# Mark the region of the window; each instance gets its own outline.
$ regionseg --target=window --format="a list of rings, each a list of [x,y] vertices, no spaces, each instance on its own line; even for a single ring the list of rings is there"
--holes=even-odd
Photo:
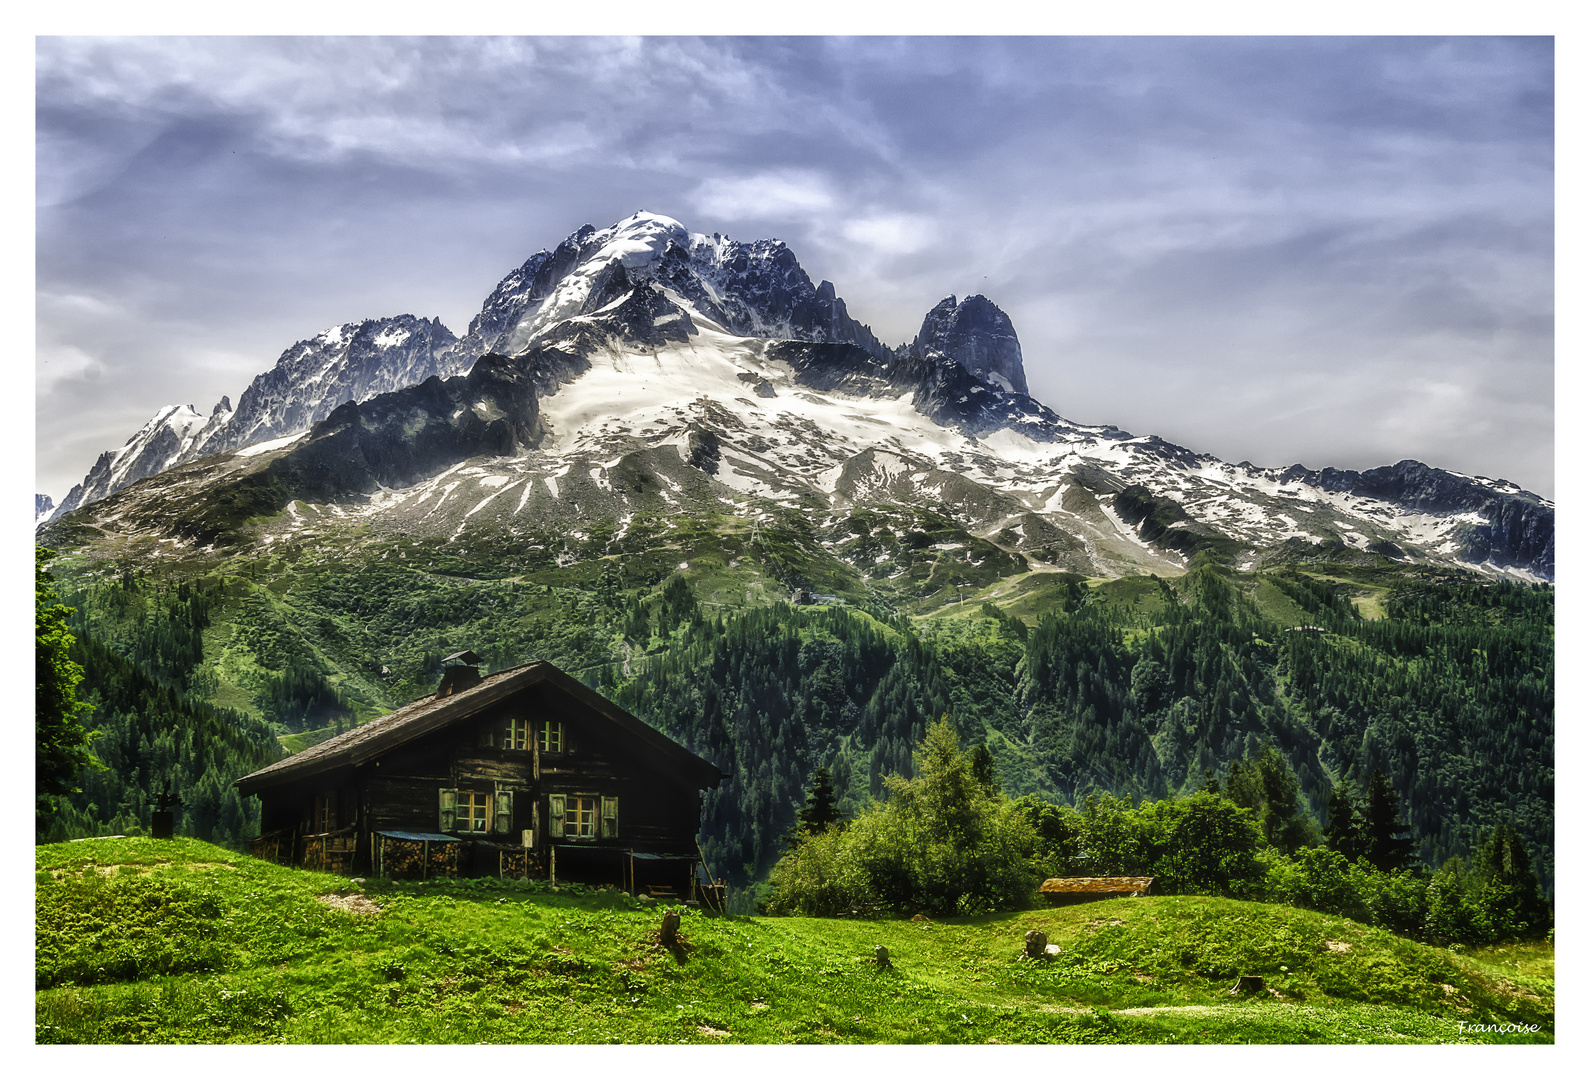
[[[595,839],[599,836],[604,839],[616,838],[618,834],[618,797],[608,796],[548,794],[548,835],[553,838]]]
[[[490,796],[482,793],[459,791],[456,796],[456,829],[460,832],[486,832],[489,815]]]
[[[559,753],[563,751],[564,746],[563,725],[561,721],[543,721],[539,727],[538,736],[539,750],[544,753]]]
[[[529,750],[531,746],[531,725],[527,719],[510,718],[507,722],[503,746],[508,749],[519,750]]]
[[[575,838],[590,838],[595,836],[595,827],[597,812],[597,799],[579,796],[566,797],[565,836]]]

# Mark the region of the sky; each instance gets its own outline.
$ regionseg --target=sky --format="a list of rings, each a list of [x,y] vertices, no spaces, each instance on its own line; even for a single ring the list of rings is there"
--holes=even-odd
[[[1365,469],[1409,458],[1554,494],[1554,58],[1551,38],[1286,37],[756,38],[38,38],[36,48],[36,490],[60,500],[102,451],[118,447],[161,406],[233,400],[291,344],[340,322],[405,313],[439,318],[460,335],[501,276],[586,223],[602,228],[642,208],[739,239],[779,237],[889,345],[909,341],[939,299],[983,293],[1013,318],[1033,395],[1070,420],[1154,435],[1234,462]]]

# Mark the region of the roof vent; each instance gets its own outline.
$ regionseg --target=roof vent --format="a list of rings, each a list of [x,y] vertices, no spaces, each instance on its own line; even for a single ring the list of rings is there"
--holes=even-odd
[[[445,669],[436,694],[436,698],[443,698],[477,685],[483,680],[477,665],[482,662],[482,658],[470,649],[444,657]]]

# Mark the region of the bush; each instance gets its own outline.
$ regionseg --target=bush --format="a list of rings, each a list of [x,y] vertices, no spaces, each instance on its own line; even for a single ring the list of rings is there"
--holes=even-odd
[[[1153,863],[1156,890],[1164,892],[1201,893],[1251,899],[1262,891],[1263,867],[1256,855],[1265,843],[1261,831],[1248,810],[1219,795],[1205,791],[1181,800],[1166,800],[1143,807],[1139,812],[1155,833],[1156,858]]]
[[[873,902],[867,878],[857,859],[843,849],[856,838],[837,828],[822,832],[799,835],[790,849],[772,870],[769,881],[770,895],[765,908],[768,914],[781,915],[791,914],[826,915],[855,910]]]
[[[826,915],[877,905],[900,913],[973,914],[1030,906],[1044,871],[1038,858],[1039,836],[1023,809],[978,781],[970,756],[961,753],[958,738],[946,718],[931,725],[916,753],[916,779],[887,778],[888,801],[871,805],[848,828],[802,835],[773,869],[768,913]]]

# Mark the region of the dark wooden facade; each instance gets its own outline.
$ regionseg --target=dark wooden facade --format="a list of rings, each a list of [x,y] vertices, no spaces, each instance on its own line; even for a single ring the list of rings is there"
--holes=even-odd
[[[263,804],[262,835],[255,843],[256,853],[279,862],[347,873],[547,876],[685,899],[695,894],[702,790],[718,785],[721,771],[549,664],[534,663],[482,678],[471,668],[450,667],[437,693],[236,781],[241,794],[259,794]]]

